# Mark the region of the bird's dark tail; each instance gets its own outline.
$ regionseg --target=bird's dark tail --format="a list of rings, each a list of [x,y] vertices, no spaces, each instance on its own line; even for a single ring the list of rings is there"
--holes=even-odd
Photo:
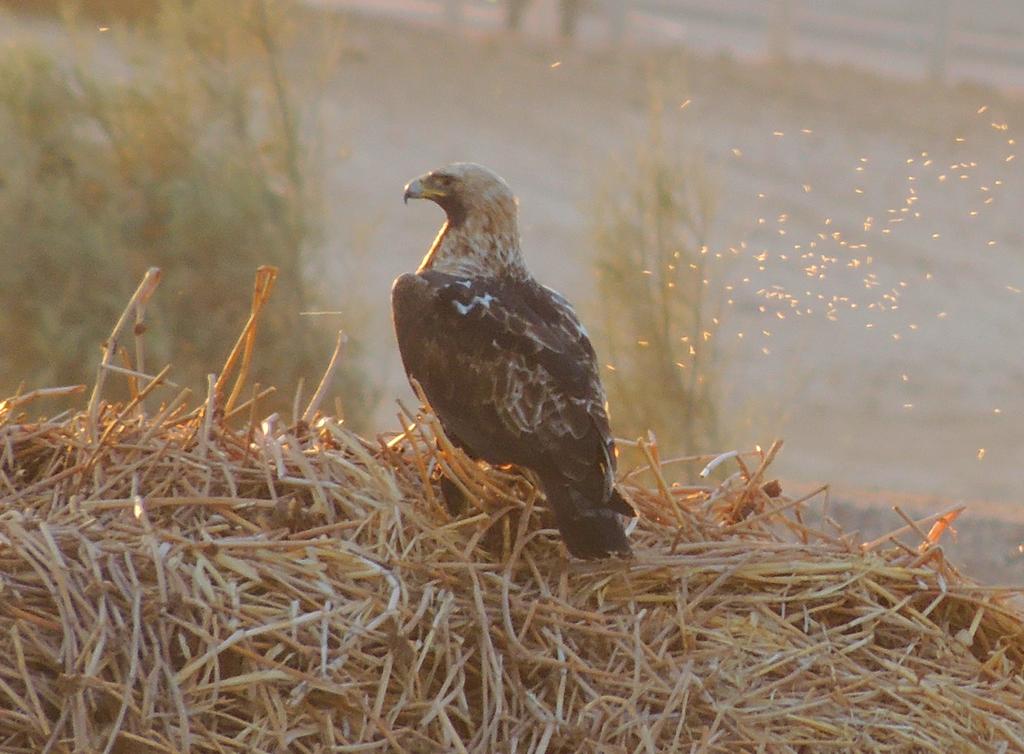
[[[605,504],[597,503],[586,498],[579,492],[563,482],[544,483],[545,494],[554,513],[557,526],[570,553],[576,557],[586,559],[598,559],[614,555],[628,556],[632,553],[617,512]],[[623,500],[620,506],[632,511]],[[622,500],[615,492],[616,501]],[[616,504],[616,511],[621,507]]]

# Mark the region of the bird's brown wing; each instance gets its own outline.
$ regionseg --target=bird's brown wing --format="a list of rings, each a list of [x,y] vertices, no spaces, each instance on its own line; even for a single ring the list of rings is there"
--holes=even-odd
[[[392,297],[396,333],[407,374],[419,381],[445,426],[471,453],[492,463],[515,463],[549,475],[553,472],[573,486],[594,506],[605,506],[613,498],[614,452],[594,350],[570,305],[562,297],[530,280],[461,279],[427,270],[416,275],[404,275],[394,282]]]

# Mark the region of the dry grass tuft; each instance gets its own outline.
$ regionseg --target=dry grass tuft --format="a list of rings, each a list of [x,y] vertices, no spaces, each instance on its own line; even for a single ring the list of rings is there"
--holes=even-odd
[[[26,417],[26,404],[61,390],[27,394],[0,404],[0,746],[6,752],[426,752],[516,752],[803,751],[1024,751],[1024,622],[1004,591],[975,586],[946,563],[937,540],[956,512],[902,527],[923,541],[914,549],[888,537],[865,545],[804,525],[799,502],[780,495],[765,473],[777,449],[715,460],[739,469],[719,486],[672,487],[664,483],[656,448],[641,444],[657,485],[623,484],[642,516],[631,536],[637,555],[631,562],[569,563],[532,486],[519,475],[478,468],[448,446],[431,414],[400,413],[402,433],[367,441],[309,406],[292,425],[275,414],[261,421],[254,390],[227,412],[228,381],[222,374],[201,402],[180,395],[155,407],[163,378],[133,377],[133,398],[124,405],[102,401],[43,420]],[[476,502],[473,513],[451,520],[431,478],[441,468]]]
[[[687,454],[717,444],[721,433],[719,410],[721,388],[718,331],[724,315],[722,264],[708,247],[715,215],[715,190],[698,148],[667,132],[663,92],[653,83],[647,134],[630,151],[602,168],[590,215],[590,233],[595,255],[600,304],[594,318],[602,323],[600,343],[610,365],[602,373],[619,430],[635,436],[657,425],[661,445]],[[676,421],[664,421],[665,406],[673,406]]]

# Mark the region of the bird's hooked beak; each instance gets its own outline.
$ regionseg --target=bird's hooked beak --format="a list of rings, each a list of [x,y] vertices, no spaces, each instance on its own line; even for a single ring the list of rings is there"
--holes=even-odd
[[[433,174],[428,173],[413,180],[406,184],[404,189],[403,200],[407,204],[409,199],[424,199],[437,200],[445,197],[445,193],[434,186],[433,178]]]

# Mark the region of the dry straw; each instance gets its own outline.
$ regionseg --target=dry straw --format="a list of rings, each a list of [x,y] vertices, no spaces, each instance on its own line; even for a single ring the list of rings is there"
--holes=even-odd
[[[371,441],[358,437],[311,405],[292,427],[276,415],[257,422],[259,389],[243,393],[241,377],[229,391],[225,369],[200,402],[167,392],[165,374],[143,375],[136,353],[127,403],[108,403],[97,391],[86,406],[48,419],[27,419],[26,404],[63,389],[24,394],[0,405],[0,751],[13,752],[307,752],[1024,751],[1024,625],[1007,592],[973,585],[946,563],[938,539],[957,511],[915,523],[867,545],[803,524],[804,502],[783,498],[764,475],[775,452],[733,455],[718,462],[739,470],[719,485],[676,487],[666,481],[654,444],[638,442],[655,483],[650,489],[626,478],[623,487],[640,512],[631,562],[568,562],[532,485],[518,475],[476,467],[446,443],[432,415],[401,411],[402,433]],[[452,519],[432,477],[445,472],[474,502],[470,512]],[[122,320],[142,318],[138,300]],[[122,357],[117,331],[107,349]],[[909,548],[894,535],[915,537],[920,544]],[[248,364],[247,333],[238,346]]]

